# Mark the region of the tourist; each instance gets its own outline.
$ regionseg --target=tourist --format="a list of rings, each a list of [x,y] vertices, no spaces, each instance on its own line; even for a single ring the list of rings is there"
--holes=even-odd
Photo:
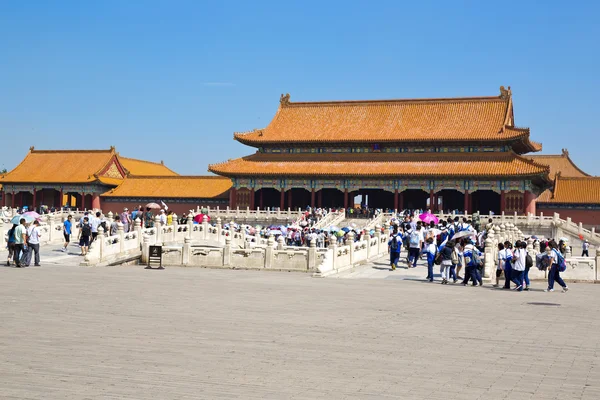
[[[525,265],[525,269],[523,277],[524,279],[525,286],[523,290],[528,291],[530,290],[530,286],[529,273],[530,270],[533,265],[533,260],[531,256],[527,253],[526,252]],[[522,242],[523,248],[527,248],[527,244],[526,242]]]
[[[390,255],[390,262],[391,270],[394,271],[397,267],[402,247],[402,235],[398,232],[397,227],[394,227],[394,230],[388,243],[388,248]]]
[[[152,213],[150,208],[148,207],[147,206],[145,214],[143,215],[144,223],[145,228],[150,228],[154,227],[154,224],[153,213]]]
[[[441,252],[442,253],[441,274],[442,280],[441,284],[447,284],[450,276],[450,269],[452,265],[455,252],[454,253],[455,241],[449,240],[444,247]]]
[[[100,212],[96,212],[95,217],[93,215],[89,221],[91,228],[91,235],[89,244],[91,245],[97,237],[98,233],[98,228],[100,225],[102,221],[101,220],[101,214]],[[106,233],[106,227],[103,227],[103,228]]]
[[[110,228],[110,232],[109,236],[114,236],[118,234],[118,226],[121,219],[119,215],[117,215],[114,220],[111,224]]]
[[[589,248],[590,244],[589,244],[588,240],[584,240],[582,246],[582,257],[589,257]]]
[[[453,264],[450,270],[450,275],[453,279],[453,283],[456,283],[460,278],[460,280],[464,279],[459,275],[463,262],[463,257],[464,239],[459,240],[461,241],[456,242],[454,249],[455,258],[453,260]]]
[[[551,249],[549,258],[551,265],[548,274],[548,287],[545,292],[554,292],[554,281],[558,282],[561,287],[563,288],[563,292],[567,292],[569,289],[565,282],[563,280],[560,275],[559,266],[559,260],[562,256],[559,251],[558,246],[554,240],[549,241],[549,246]]]
[[[125,207],[120,215],[120,219],[122,224],[123,224],[123,228],[125,233],[129,232],[130,228],[131,226],[132,228],[132,218],[130,215],[127,207]]]
[[[18,225],[17,224],[13,224],[12,228],[8,231],[7,236],[7,246],[8,254],[7,259],[6,266],[10,266],[11,260],[15,262],[15,231]]]
[[[34,266],[40,266],[40,256],[39,252],[40,248],[40,240],[41,232],[39,226],[39,221],[35,220],[32,224],[28,230],[28,246],[30,249],[28,253],[28,256],[26,260],[26,266],[29,266],[31,261],[31,252],[35,253],[34,262]]]
[[[72,224],[71,219],[72,221],[72,215],[68,215],[67,219],[64,221],[63,226],[63,233],[64,239],[65,241],[64,246],[61,250],[61,251],[66,252],[68,246],[70,242],[70,237],[72,233]]]
[[[22,268],[21,261],[22,252],[23,253],[27,251],[27,230],[25,226],[26,221],[24,218],[20,218],[20,223],[15,229],[14,233],[15,241],[15,252],[13,256],[14,261],[17,268]]]
[[[426,254],[427,258],[427,265],[428,271],[426,279],[433,283],[434,278],[434,274],[433,272],[435,259],[437,254],[437,247],[434,243],[434,238],[431,236],[426,239],[426,244],[424,250]]]
[[[513,253],[513,262],[511,274],[511,280],[515,283],[516,287],[513,289],[519,291],[523,291],[523,286],[524,274],[526,266],[526,259],[527,255],[526,248],[526,242],[518,241],[515,246],[515,250]]]
[[[159,221],[162,227],[167,225],[167,218],[164,209],[161,209],[159,215]],[[206,215],[205,213],[204,215]]]
[[[499,287],[500,275],[501,277],[504,267],[503,260],[504,246],[502,243],[498,243],[498,255],[496,273],[496,283],[492,286],[495,287]]]
[[[422,226],[422,222],[418,221],[415,228],[410,230],[408,234],[409,238],[409,256],[408,267],[410,267],[411,262],[414,269],[417,265],[418,259],[423,247],[424,240]]]
[[[463,286],[467,286],[469,281],[472,280],[474,286],[483,286],[483,282],[479,269],[481,257],[478,250],[471,241],[467,241],[464,245],[463,253],[465,265],[465,276],[462,282]]]
[[[167,225],[171,226],[172,224],[173,226],[173,211],[171,210],[169,210],[167,214]]]
[[[510,284],[512,276],[511,277],[512,267],[512,257],[513,259],[512,245],[509,241],[505,241],[504,246],[504,251],[502,255],[502,259],[504,264],[504,270],[505,280],[504,289],[510,289]]]
[[[88,251],[90,243],[90,238],[92,234],[91,225],[88,217],[84,217],[79,232],[79,244],[81,248],[81,256],[85,256]]]

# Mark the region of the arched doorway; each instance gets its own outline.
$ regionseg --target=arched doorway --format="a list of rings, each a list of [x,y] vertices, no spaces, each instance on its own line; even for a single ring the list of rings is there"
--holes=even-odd
[[[460,211],[464,211],[464,202],[465,194],[457,190],[451,189],[445,189],[437,192],[438,203],[441,211],[445,212]]]
[[[501,195],[493,191],[489,190],[477,190],[471,194],[471,204],[472,202],[471,211],[474,212],[478,212],[482,215],[488,215],[491,211],[495,214],[501,214]]]
[[[409,210],[415,210],[420,209],[425,210],[427,207],[427,203],[429,198],[429,194],[425,191],[420,189],[410,189],[403,191],[403,203],[404,209]]]
[[[390,192],[380,189],[363,189],[354,193],[361,196],[361,197],[359,202],[371,208],[390,209],[394,209],[394,194]],[[351,198],[351,202],[352,200],[355,198]],[[348,205],[351,206],[352,204]]]
[[[321,189],[316,193],[317,199],[317,206],[327,208],[342,208],[344,205],[344,193],[337,189]]]
[[[272,188],[262,188],[255,191],[255,200],[254,204],[262,209],[280,207],[281,193],[279,190]]]
[[[305,189],[301,188],[293,188],[286,191],[285,208],[289,207],[293,210],[300,208],[305,209],[306,207],[311,205],[311,192]],[[291,202],[289,201],[291,198]]]

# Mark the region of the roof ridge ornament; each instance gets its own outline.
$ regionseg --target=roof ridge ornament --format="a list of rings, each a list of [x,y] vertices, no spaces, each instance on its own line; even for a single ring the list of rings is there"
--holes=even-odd
[[[569,157],[569,153],[568,149],[564,148],[562,150],[562,156]]]
[[[281,94],[280,99],[280,105],[283,107],[289,105],[290,101],[290,94],[288,93],[286,94]]]
[[[30,146],[29,150],[31,151],[29,152],[33,152],[35,148],[33,147],[35,146]]]
[[[512,95],[511,88],[509,85],[506,89],[504,86],[500,86],[500,98],[503,99],[507,99]]]

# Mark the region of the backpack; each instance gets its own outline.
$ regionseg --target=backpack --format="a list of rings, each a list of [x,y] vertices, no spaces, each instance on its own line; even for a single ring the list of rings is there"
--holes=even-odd
[[[442,252],[438,251],[435,257],[434,262],[435,265],[441,265],[442,261],[443,261],[443,257]]]
[[[472,260],[475,266],[481,266],[483,263],[480,256],[478,251],[475,248],[472,253]]]
[[[566,269],[567,268],[565,259],[563,255],[558,251],[555,249],[553,249],[557,256],[557,264],[559,272],[564,272]]]
[[[455,249],[452,250],[451,260],[452,264],[457,265],[459,263],[459,259],[457,250]]]
[[[91,236],[91,228],[90,224],[83,224],[81,230],[81,235],[84,236]]]
[[[526,269],[530,269],[533,265],[533,261],[532,257],[528,254],[526,256],[525,265]]]
[[[108,227],[106,221],[102,221],[99,226],[101,226],[103,229],[106,235],[106,232],[108,232]]]
[[[420,237],[418,232],[417,231],[413,231],[410,236],[410,246],[414,248],[415,248],[419,247],[420,241]]]
[[[396,234],[392,239],[391,242],[391,250],[393,251],[397,251],[398,247],[398,239]]]

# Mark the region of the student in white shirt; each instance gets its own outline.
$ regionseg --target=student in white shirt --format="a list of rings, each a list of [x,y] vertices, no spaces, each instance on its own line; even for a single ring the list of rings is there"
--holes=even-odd
[[[496,287],[499,287],[499,281],[504,269],[504,250],[505,252],[503,243],[499,243],[498,246],[498,256],[496,274],[496,281],[495,285],[492,286]]]
[[[34,266],[40,266],[40,256],[39,252],[40,246],[40,240],[41,232],[39,226],[39,221],[35,220],[29,228],[28,231],[28,242],[30,249],[29,251],[33,251],[35,255],[34,262]]]
[[[526,242],[522,241],[519,241],[514,252],[513,253],[513,257],[515,261],[512,267],[511,280],[517,285],[515,290],[519,291],[523,291],[523,280],[526,264],[526,258],[527,254],[526,249]]]

